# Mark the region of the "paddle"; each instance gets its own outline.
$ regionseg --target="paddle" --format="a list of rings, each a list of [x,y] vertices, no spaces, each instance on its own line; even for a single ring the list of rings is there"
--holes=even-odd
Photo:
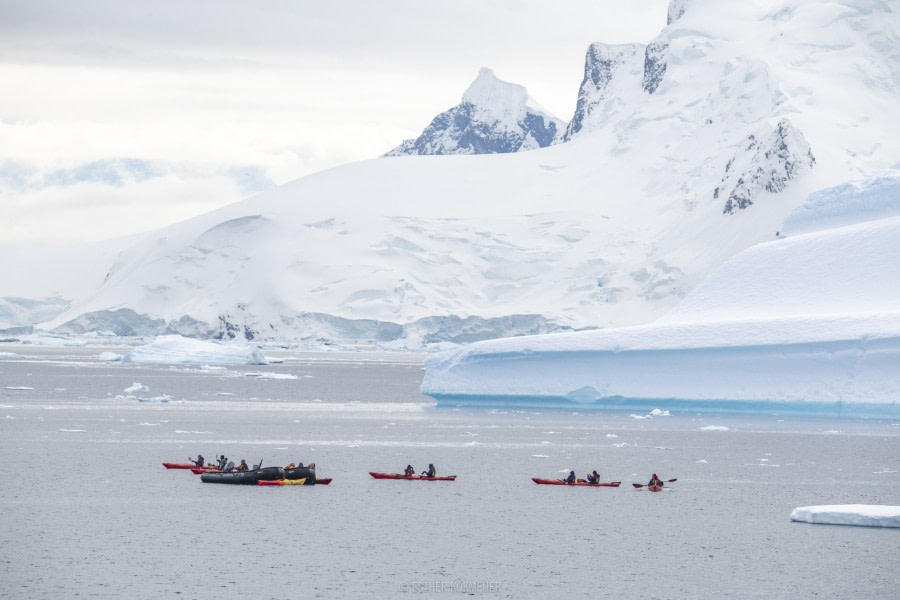
[[[646,484],[640,484],[634,483],[632,484],[636,489],[640,489],[646,486],[644,485]],[[671,483],[677,481],[677,478],[672,478],[674,479],[664,480],[667,482]]]

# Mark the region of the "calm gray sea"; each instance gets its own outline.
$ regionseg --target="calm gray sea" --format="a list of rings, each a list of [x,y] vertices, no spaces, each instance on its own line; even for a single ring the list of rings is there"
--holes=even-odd
[[[687,414],[638,419],[621,413],[438,408],[417,392],[423,373],[420,355],[267,352],[285,359],[284,364],[224,369],[106,364],[96,358],[103,349],[2,346],[0,350],[22,356],[0,358],[0,455],[8,466],[0,485],[0,598],[278,598],[404,598],[474,596],[486,598],[896,598],[900,587],[900,530],[797,524],[787,518],[794,507],[817,504],[900,504],[900,423],[893,421],[801,420],[796,417]],[[315,461],[321,477],[334,477],[331,486],[271,488],[204,484],[188,471],[164,470],[161,462],[181,462],[197,452],[270,465]],[[581,476],[595,467],[605,480],[623,481],[619,489],[536,486],[530,477],[560,478],[571,467]],[[376,481],[367,471],[401,471],[408,462],[421,472],[432,461],[442,474],[458,474],[457,482]],[[645,483],[653,471],[678,481],[661,494],[633,490],[631,482]],[[140,397],[172,396],[168,404],[154,404],[121,397],[135,381],[151,388]]]

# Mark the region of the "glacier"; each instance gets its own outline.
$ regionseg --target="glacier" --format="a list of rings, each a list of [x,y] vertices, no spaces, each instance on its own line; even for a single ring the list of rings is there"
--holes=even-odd
[[[794,411],[841,416],[899,416],[900,410],[900,263],[895,257],[900,244],[900,173],[892,170],[872,178],[817,192],[785,220],[804,231],[751,247],[728,260],[664,317],[642,326],[488,341],[466,346],[428,358],[421,391],[444,404],[527,404],[638,409],[660,407],[683,410]],[[879,211],[872,212],[871,189],[879,189]]]

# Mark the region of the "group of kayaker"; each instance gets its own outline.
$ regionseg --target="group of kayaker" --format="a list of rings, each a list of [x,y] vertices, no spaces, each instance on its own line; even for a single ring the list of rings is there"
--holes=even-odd
[[[591,484],[596,484],[600,483],[600,476],[596,470],[594,470],[586,476],[587,477],[583,480],[577,478],[574,470],[570,470],[569,474],[563,481],[568,484],[573,484],[577,482],[585,482]],[[647,486],[663,487],[664,483],[654,472]]]
[[[212,463],[206,464],[202,454],[198,454],[197,459],[188,458],[189,462],[197,467],[215,467],[223,472],[228,464],[228,458],[224,455],[217,455],[215,464]],[[291,469],[305,468],[315,470],[315,462],[305,466],[303,462],[296,463],[291,462],[284,468]],[[233,469],[238,472],[244,472],[252,470],[244,458],[238,465]],[[429,465],[430,469],[433,469],[433,465]]]
[[[308,465],[304,466],[304,463],[302,462],[295,463],[291,462],[283,468],[288,469],[299,469],[306,468],[311,470],[315,470],[315,463],[311,463]]]
[[[205,460],[202,454],[199,454],[196,460],[189,458],[188,461],[198,467],[215,467],[223,472],[228,464],[228,459],[224,454],[216,456],[216,463],[205,464]],[[240,464],[235,469],[236,471],[241,472],[249,471],[250,469],[245,459],[241,459]]]
[[[423,471],[421,475],[425,477],[432,478],[436,477],[437,475],[436,469],[434,465],[430,463],[427,470]],[[406,469],[404,471],[404,477],[413,477],[415,474],[415,469],[411,465],[407,465]]]

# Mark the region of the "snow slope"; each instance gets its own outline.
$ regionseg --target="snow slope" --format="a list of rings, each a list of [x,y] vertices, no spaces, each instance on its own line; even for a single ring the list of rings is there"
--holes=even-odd
[[[754,246],[726,262],[666,316],[647,326],[486,341],[428,359],[422,392],[448,402],[571,402],[609,406],[651,406],[738,408],[772,407],[847,413],[900,414],[900,264],[895,257],[900,244],[900,215],[870,221],[868,195],[851,196],[844,186],[816,194],[798,212],[807,224],[828,222],[832,217],[823,198],[843,194],[844,227],[821,229]],[[869,189],[879,180],[887,196],[900,206],[900,173],[894,171],[869,182],[851,184],[854,189]]]
[[[406,156],[355,163],[312,175],[242,202],[159,231],[122,251],[105,269],[105,281],[89,291],[61,295],[71,307],[43,325],[74,333],[111,330],[127,335],[182,334],[196,336],[306,340],[315,343],[368,343],[404,347],[534,333],[645,323],[666,313],[727,259],[750,246],[776,238],[786,217],[813,191],[895,164],[900,153],[900,137],[890,134],[900,120],[900,26],[892,4],[857,0],[839,3],[803,0],[732,3],[697,0],[673,3],[669,24],[650,46],[634,45],[623,66],[607,69],[590,61],[623,55],[596,43],[588,54],[585,79],[576,102],[580,125],[564,143],[527,152],[470,156]]]

